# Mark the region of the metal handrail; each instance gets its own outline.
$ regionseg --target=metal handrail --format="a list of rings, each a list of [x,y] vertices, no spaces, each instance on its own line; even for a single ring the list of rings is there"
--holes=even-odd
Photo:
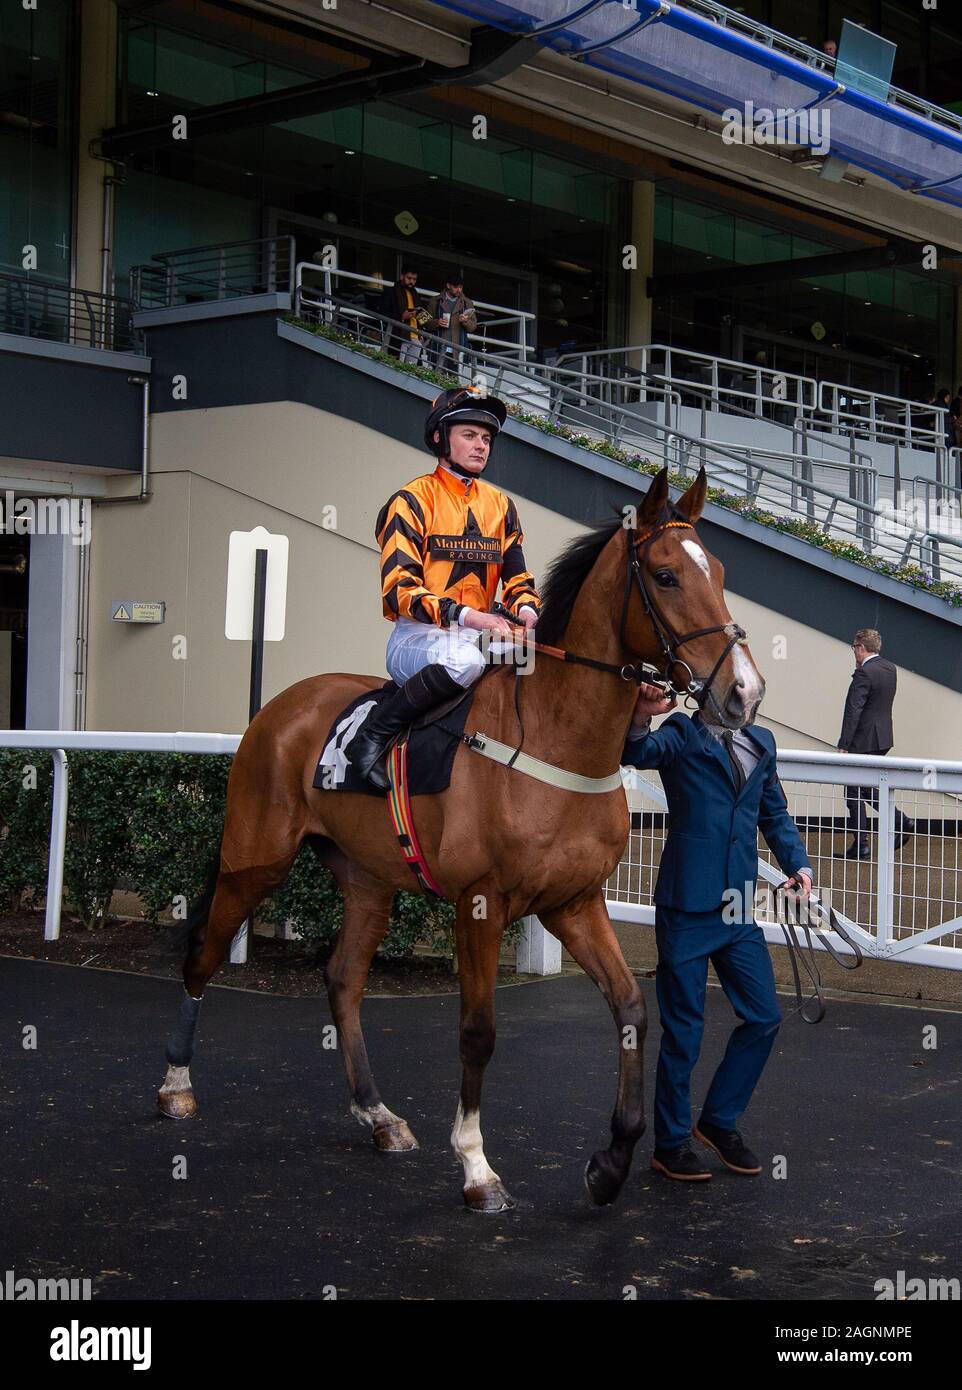
[[[142,309],[176,307],[183,303],[230,299],[261,293],[291,293],[295,251],[295,237],[285,235],[158,253],[148,262],[131,269],[131,290],[135,303]]]
[[[752,399],[761,404],[785,407],[804,404],[804,400],[796,402],[781,392],[766,392],[763,388],[763,380],[768,377],[774,383],[796,383],[798,396],[810,395],[812,404],[817,402],[818,383],[814,378],[732,359],[727,359],[664,344],[637,344],[624,347],[590,350],[566,354],[557,360],[556,365],[569,360],[578,360],[585,364],[589,358],[625,359],[632,356],[638,359],[638,363],[627,361],[619,376],[626,380],[637,380],[642,387],[645,380],[659,375],[669,378],[678,390],[710,390],[715,400],[722,394]],[[712,379],[710,384],[676,375],[670,370],[673,357],[701,364],[710,371]],[[720,370],[755,379],[755,387],[751,390],[744,390],[719,382]],[[656,354],[664,355],[666,370],[662,375],[649,370],[649,361]]]
[[[869,439],[939,452],[945,448],[944,407],[913,401],[755,364],[658,343],[579,351],[563,355],[557,362],[580,363],[585,371],[589,360],[608,359],[618,370],[606,373],[612,380],[643,393],[649,381],[667,381],[675,390],[709,400],[711,409],[763,418],[766,411],[795,410],[794,421],[772,421],[797,431],[799,424],[821,431],[825,426],[839,433],[862,435]],[[710,381],[691,379],[672,370],[674,361],[698,364],[710,377]],[[912,423],[913,417],[943,420],[933,428]],[[886,417],[887,410],[901,413],[905,418],[903,425]],[[724,374],[754,384],[739,386],[722,380]],[[660,354],[664,359],[664,371],[655,371],[652,359]],[[844,409],[843,398],[859,402],[857,410]],[[827,447],[841,447],[835,441],[819,439]],[[825,392],[832,392],[831,404],[825,405]]]
[[[143,348],[132,322],[133,305],[129,299],[71,287],[55,281],[32,275],[20,276],[4,272],[0,276],[0,332],[52,342],[109,350],[143,353]]]
[[[842,421],[854,431],[868,431],[868,437],[882,440],[900,438],[905,443],[917,438],[932,441],[928,447],[935,449],[944,446],[948,409],[932,403],[913,402],[903,398],[865,390],[827,381],[820,381],[818,411],[829,418],[833,429],[838,430]],[[904,423],[879,417],[879,409],[887,406],[904,417]],[[936,425],[931,427],[912,425],[913,415],[936,419]],[[844,405],[840,403],[843,396],[847,398]],[[825,404],[826,394],[831,403]]]
[[[918,547],[918,565],[931,568],[934,579],[942,578],[943,571],[953,578],[962,578],[962,545],[936,532],[911,529],[905,546],[888,545],[880,539],[888,522],[887,510],[860,496],[842,494],[811,480],[803,471],[820,462],[802,455],[786,455],[792,462],[792,472],[750,459],[749,450],[720,444],[703,436],[691,435],[675,427],[665,427],[647,417],[626,410],[622,413],[630,418],[638,435],[655,433],[665,461],[670,463],[674,454],[677,471],[687,473],[691,456],[696,456],[716,483],[763,506],[762,487],[775,492],[795,515],[803,511],[799,499],[804,499],[804,519],[815,521],[814,504],[820,500],[824,508],[824,519],[818,524],[827,535],[834,531],[850,537],[867,553],[890,551],[893,563],[908,564],[912,549]],[[598,401],[597,420],[603,430],[611,407]],[[842,506],[855,514],[854,526],[846,526],[838,507]],[[856,475],[867,481],[872,471],[853,464]],[[579,411],[588,414],[583,394],[579,398]],[[735,473],[718,460],[725,460],[735,465]],[[621,433],[623,438],[626,425],[622,422]]]
[[[716,484],[765,508],[764,488],[793,514],[817,523],[825,534],[835,533],[852,539],[867,553],[890,551],[893,563],[906,564],[913,549],[917,548],[920,567],[930,566],[936,579],[944,572],[962,580],[962,546],[942,535],[913,528],[904,547],[883,541],[890,513],[858,493],[870,479],[871,470],[853,462],[850,469],[860,484],[846,495],[812,480],[811,468],[820,462],[803,455],[784,455],[791,468],[780,468],[751,455],[749,450],[689,434],[670,422],[670,410],[677,405],[677,394],[665,393],[666,424],[593,395],[591,385],[609,383],[609,378],[587,376],[575,369],[509,360],[467,347],[456,354],[463,379],[483,379],[486,389],[527,410],[533,409],[552,422],[576,419],[583,427],[621,447],[635,440],[654,446],[665,462],[684,475],[691,471],[691,460],[696,457]],[[371,310],[342,302],[348,321],[363,319],[381,324],[377,335],[383,342],[386,325],[406,333],[408,326]],[[425,342],[445,347],[447,340],[419,330]],[[845,510],[854,514],[854,524],[847,524]],[[486,379],[494,372],[494,384]]]
[[[296,313],[306,303],[321,310],[334,305],[336,297],[333,278],[368,286],[381,292],[393,287],[396,282],[379,277],[319,265],[311,261],[297,262],[294,275],[294,304]],[[468,339],[496,346],[516,349],[523,361],[534,349],[528,342],[527,324],[536,322],[536,315],[531,312],[473,298],[474,308],[488,314],[502,316],[479,319],[479,331],[467,333]],[[518,333],[518,340],[492,338],[487,330],[504,324],[516,324]],[[310,271],[324,277],[324,287],[305,285],[304,273]],[[424,299],[435,298],[440,291],[419,286],[413,292]],[[369,305],[353,305],[359,313],[368,314],[373,312]],[[341,304],[350,307],[350,301],[337,300]],[[322,296],[316,299],[311,296],[312,290]]]

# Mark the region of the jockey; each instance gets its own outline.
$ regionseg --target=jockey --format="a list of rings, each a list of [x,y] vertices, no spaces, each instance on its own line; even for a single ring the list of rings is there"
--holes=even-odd
[[[422,475],[394,494],[379,513],[374,531],[381,550],[383,614],[394,626],[387,648],[386,666],[400,690],[384,698],[363,724],[349,747],[350,762],[378,788],[389,785],[381,761],[392,739],[424,712],[470,687],[485,670],[485,657],[478,648],[482,631],[509,637],[513,624],[489,610],[501,582],[504,607],[526,628],[535,627],[541,602],[522,552],[523,534],[514,501],[480,478],[507,415],[503,403],[472,386],[442,392],[434,401],[425,423],[425,445],[439,459],[435,472]]]

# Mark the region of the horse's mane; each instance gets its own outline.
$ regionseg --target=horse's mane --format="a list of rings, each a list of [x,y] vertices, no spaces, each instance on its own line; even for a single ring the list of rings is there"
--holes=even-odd
[[[557,555],[550,565],[541,589],[542,607],[536,631],[537,640],[548,645],[555,645],[560,641],[568,624],[575,601],[581,588],[601,553],[614,534],[624,527],[624,511],[616,507],[614,518],[593,524],[589,530],[576,538]],[[669,500],[656,519],[656,524],[683,515],[673,503]]]
[[[589,573],[613,535],[623,527],[623,515],[619,509],[615,517],[595,524],[585,533],[578,536],[561,551],[551,563],[541,588],[542,607],[536,631],[537,641],[554,646],[562,637],[569,621],[576,598]]]

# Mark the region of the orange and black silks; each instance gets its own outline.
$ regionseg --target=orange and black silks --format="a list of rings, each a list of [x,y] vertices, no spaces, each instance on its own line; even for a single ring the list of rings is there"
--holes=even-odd
[[[540,603],[532,575],[526,570],[522,547],[524,537],[514,502],[498,489],[480,479],[461,479],[439,465],[433,473],[420,476],[393,495],[378,514],[375,532],[381,551],[383,615],[393,622],[402,617],[442,627],[456,622],[463,607],[489,611],[501,581],[503,605],[516,617],[521,606],[529,603],[537,612]]]

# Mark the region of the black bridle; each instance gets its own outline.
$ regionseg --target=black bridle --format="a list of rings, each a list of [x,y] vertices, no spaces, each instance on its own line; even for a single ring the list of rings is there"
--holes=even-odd
[[[700,709],[711,696],[721,723],[721,712],[711,688],[720,669],[733,647],[746,638],[746,632],[738,625],[731,623],[698,629],[678,635],[655,601],[647,585],[639,554],[657,535],[670,528],[682,527],[694,530],[694,525],[676,512],[653,526],[644,536],[636,538],[630,528],[626,528],[627,562],[624,598],[619,627],[619,637],[622,647],[626,646],[627,619],[634,581],[661,648],[664,670],[645,662],[616,665],[534,641],[528,643],[534,650],[571,664],[577,664],[613,674],[639,685],[646,683],[661,686],[675,696],[691,698]],[[721,632],[730,638],[707,678],[696,677],[691,666],[677,655],[678,648],[699,638]],[[672,678],[673,668],[683,666],[689,677],[683,686],[676,685]],[[517,625],[518,621],[501,603],[494,603],[492,610]]]
[[[733,622],[697,629],[679,635],[659,607],[646,582],[641,556],[655,537],[672,528],[694,529],[693,524],[676,513],[673,517],[657,523],[641,537],[636,537],[626,528],[628,559],[625,589],[619,633],[622,646],[626,646],[626,629],[633,579],[660,645],[665,669],[651,677],[632,675],[637,681],[648,679],[649,683],[662,685],[675,696],[690,697],[700,709],[710,696],[714,700],[712,686],[719,671],[734,646],[746,639],[746,631]],[[701,637],[725,632],[728,641],[707,678],[696,677],[690,664],[678,656],[678,649]],[[687,673],[687,681],[680,687],[672,678],[674,668],[681,666]],[[716,710],[721,713],[715,700]]]

